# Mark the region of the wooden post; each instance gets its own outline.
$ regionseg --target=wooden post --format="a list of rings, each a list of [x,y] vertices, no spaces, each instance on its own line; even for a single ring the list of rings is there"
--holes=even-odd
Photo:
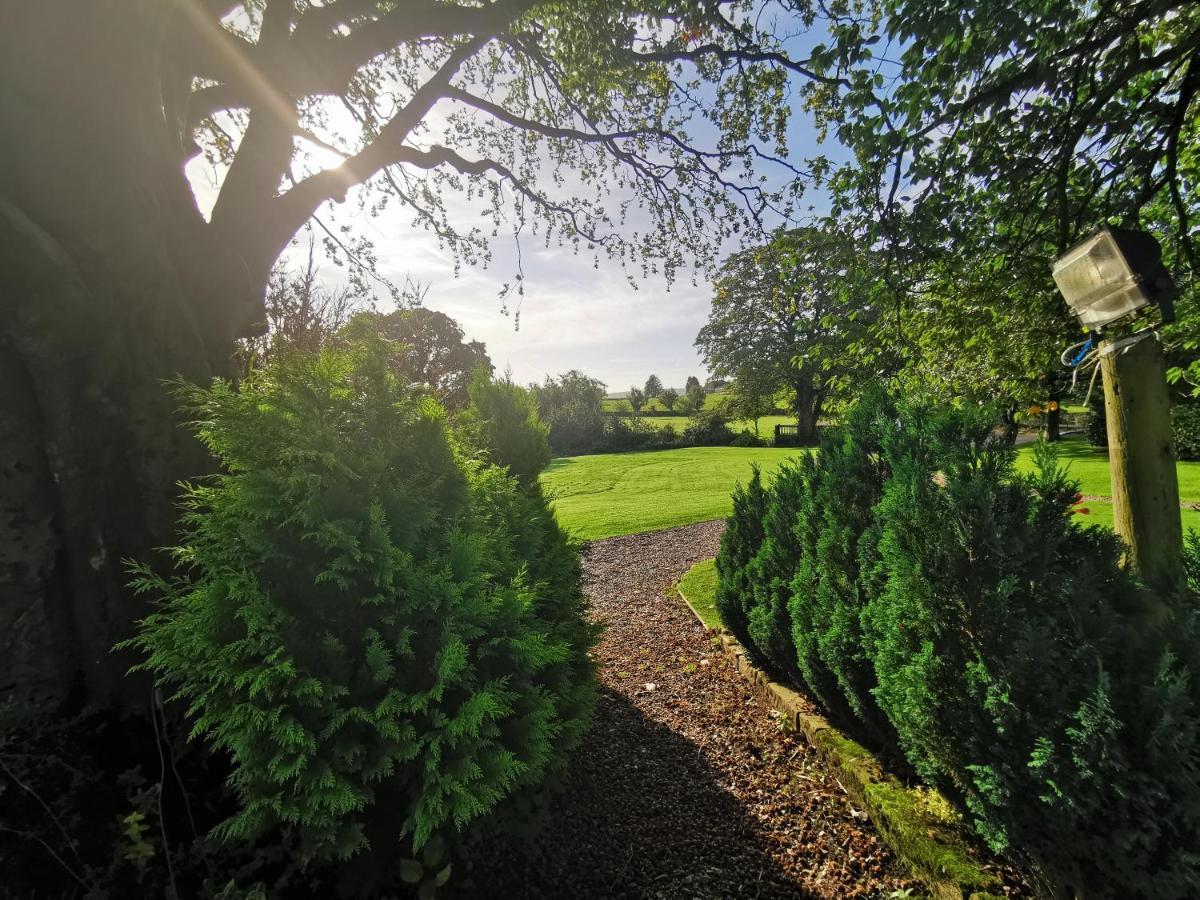
[[[1100,362],[1104,385],[1115,529],[1129,547],[1129,561],[1151,585],[1167,591],[1181,579],[1182,530],[1168,391],[1161,343],[1155,334],[1144,332],[1132,338],[1101,342]]]

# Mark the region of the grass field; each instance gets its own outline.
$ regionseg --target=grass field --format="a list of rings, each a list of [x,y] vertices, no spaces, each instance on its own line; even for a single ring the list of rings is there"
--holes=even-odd
[[[706,626],[716,630],[721,626],[720,618],[715,605],[715,596],[718,580],[714,559],[708,559],[697,563],[685,574],[678,584],[679,589],[699,615]]]
[[[753,448],[711,447],[660,451],[593,455],[555,459],[543,475],[542,482],[552,498],[559,520],[568,531],[585,540],[660,529],[722,517],[730,513],[733,485],[750,477],[751,465],[757,462],[766,474],[775,470],[783,461],[803,451],[792,448]]]
[[[1092,446],[1082,439],[1062,440],[1057,447],[1059,459],[1067,467],[1071,478],[1079,483],[1081,493],[1092,496],[1111,497],[1111,480],[1109,464],[1106,451]],[[1183,503],[1200,503],[1200,462],[1181,462],[1177,464],[1180,498]],[[1113,512],[1111,502],[1102,500],[1087,500],[1081,506],[1089,511],[1083,519],[1090,524],[1113,528]],[[1200,510],[1182,509],[1181,516],[1183,528],[1200,530]],[[1018,469],[1031,472],[1033,466],[1033,447],[1028,445],[1018,451]]]
[[[542,478],[562,525],[579,538],[589,540],[677,526],[726,516],[731,508],[731,493],[736,482],[748,479],[751,465],[757,462],[767,475],[788,458],[803,451],[787,448],[690,448],[677,450],[570,457],[554,460]],[[1111,497],[1108,456],[1080,440],[1066,440],[1059,444],[1059,455],[1085,495]],[[1200,462],[1183,462],[1178,467],[1181,498],[1186,503],[1200,503]],[[1112,528],[1113,519],[1111,501],[1090,499],[1081,505],[1089,510],[1083,521]],[[1188,509],[1180,511],[1184,528],[1200,529],[1200,512]],[[1018,468],[1027,471],[1033,467],[1032,446],[1018,450]]]

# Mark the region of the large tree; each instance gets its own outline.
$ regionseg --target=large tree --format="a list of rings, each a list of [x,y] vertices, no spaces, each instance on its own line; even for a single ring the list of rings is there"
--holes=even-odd
[[[768,244],[736,252],[725,261],[715,282],[710,318],[695,340],[707,366],[716,376],[755,381],[763,392],[787,391],[802,442],[813,443],[817,437],[817,423],[826,404],[838,389],[848,387],[855,372],[865,372],[874,355],[864,343],[885,287],[873,266],[874,255],[856,244],[854,236],[834,229],[811,227],[778,232]]]
[[[476,369],[483,369],[489,379],[495,370],[482,342],[476,340],[466,341],[460,325],[444,313],[423,307],[407,308],[384,315],[365,313],[363,319],[369,317],[380,335],[405,346],[405,351],[398,359],[404,377],[410,381],[426,385],[444,406],[452,411],[464,408],[469,401],[468,388]]]
[[[145,559],[174,532],[176,480],[211,468],[208,456],[182,429],[162,381],[179,375],[196,382],[237,371],[231,359],[236,340],[263,331],[265,286],[276,259],[301,227],[313,219],[334,245],[347,243],[324,209],[363,183],[362,203],[400,205],[465,263],[488,260],[488,239],[503,229],[614,257],[636,271],[673,273],[789,200],[767,189],[750,170],[758,159],[779,162],[787,180],[799,173],[784,161],[788,77],[818,77],[760,25],[777,19],[755,3],[517,0],[243,0],[0,0],[0,304],[0,635],[0,684],[59,693],[77,683],[96,699],[145,688],[122,680],[126,661],[108,651],[144,607],[128,593],[123,558]],[[442,199],[461,191],[485,214],[483,226],[457,231]],[[184,170],[203,153],[214,167],[216,196],[200,204]]]

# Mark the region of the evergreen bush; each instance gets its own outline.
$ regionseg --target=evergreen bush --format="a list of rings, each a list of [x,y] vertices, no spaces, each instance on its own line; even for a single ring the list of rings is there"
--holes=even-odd
[[[755,662],[761,662],[764,658],[756,650],[749,631],[749,616],[753,601],[753,589],[748,569],[762,545],[764,520],[767,512],[767,496],[758,467],[754,465],[750,480],[744,488],[740,483],[735,487],[732,500],[733,510],[727,520],[716,561],[718,584],[715,603],[723,624],[745,648]]]
[[[1171,413],[1175,452],[1178,459],[1185,460],[1200,460],[1200,403],[1192,401],[1178,401],[1173,404]]]
[[[797,518],[809,487],[808,470],[812,468],[806,455],[802,464],[781,466],[775,475],[767,495],[767,505],[762,527],[762,539],[757,553],[747,566],[746,575],[750,588],[747,630],[754,647],[776,672],[794,679],[800,678],[788,609],[793,577],[800,558],[800,547],[797,534]]]
[[[864,609],[866,647],[876,669],[878,698],[910,763],[924,778],[964,801],[979,831],[995,849],[1023,848],[1061,890],[1090,895],[1193,897],[1197,886],[1197,762],[1195,690],[1190,675],[1195,657],[1192,615],[1182,616],[1172,652],[1137,613],[1142,607],[1140,588],[1120,563],[1120,545],[1112,534],[1080,527],[1070,516],[1077,488],[1057,465],[1048,444],[1038,449],[1036,474],[1026,478],[1014,473],[1012,452],[992,439],[986,419],[959,412],[931,417],[909,409],[884,445],[892,472],[879,507],[881,588]]]
[[[455,426],[468,445],[493,464],[505,468],[524,485],[531,486],[552,459],[548,438],[549,428],[539,419],[536,400],[532,392],[513,382],[509,377],[493,380],[486,368],[480,367],[473,374],[467,388],[469,405],[458,417]]]
[[[1052,892],[1068,895],[1184,898],[1200,895],[1200,536],[1190,535],[1185,561],[1189,580],[1173,597],[1154,597],[1121,562],[1121,542],[1105,530],[1084,527],[1072,516],[1078,488],[1058,464],[1051,445],[1038,445],[1032,475],[1017,474],[1014,450],[993,430],[993,417],[983,409],[927,408],[868,391],[816,456],[783,469],[768,492],[757,478],[738,492],[717,563],[721,617],[759,664],[789,673],[835,713],[854,713],[881,745],[900,750],[917,773],[963,805],[980,833],[994,849],[1027,855]],[[783,664],[781,626],[790,627],[796,668]]]
[[[226,382],[180,389],[197,434],[224,466],[223,474],[184,489],[181,542],[172,552],[181,574],[171,580],[137,566],[137,586],[163,600],[130,643],[148,655],[142,665],[186,703],[197,733],[230,755],[241,810],[218,829],[224,838],[246,838],[279,826],[299,834],[308,857],[346,857],[371,845],[389,861],[444,837],[560,768],[587,725],[596,692],[588,652],[596,637],[585,619],[576,556],[539,494],[522,490],[500,470],[457,458],[447,438],[443,411],[390,374],[387,348],[373,345],[282,356],[235,388]]]
[[[859,560],[865,555],[869,562],[875,543],[875,507],[880,501],[889,470],[882,451],[882,435],[895,424],[896,407],[882,390],[869,390],[849,409],[844,425],[823,434],[822,446],[811,465],[809,500],[801,510],[798,528],[804,536],[804,550],[792,587],[791,615],[794,641],[807,682],[832,711],[844,706],[875,734],[892,737],[874,699],[875,674],[862,640],[861,615],[867,599]]]

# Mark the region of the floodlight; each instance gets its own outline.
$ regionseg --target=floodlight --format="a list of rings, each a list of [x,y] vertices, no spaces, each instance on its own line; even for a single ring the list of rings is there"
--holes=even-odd
[[[1177,292],[1170,275],[1162,264],[1160,246],[1153,236],[1139,231],[1120,229],[1104,229],[1071,249],[1054,263],[1053,272],[1055,283],[1086,331],[1099,332],[1106,326],[1152,304],[1158,305],[1166,322],[1174,319],[1171,301]]]

